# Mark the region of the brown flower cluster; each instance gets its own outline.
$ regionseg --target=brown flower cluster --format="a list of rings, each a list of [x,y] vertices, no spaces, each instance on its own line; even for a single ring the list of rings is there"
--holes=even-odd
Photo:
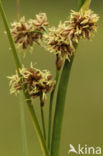
[[[44,25],[45,26],[48,26],[48,23],[46,13],[41,13],[37,15],[36,14],[36,19],[34,20],[30,19],[32,20],[30,20],[33,25],[37,27],[38,30],[43,30]]]
[[[46,14],[45,13],[41,13],[37,15],[36,14],[36,18],[35,20],[31,19],[27,22],[26,23],[25,17],[21,18],[20,22],[15,22],[12,24],[12,28],[11,31],[16,44],[19,46],[22,46],[23,49],[25,49],[29,46],[32,47],[33,45],[33,43],[35,43],[39,44],[39,42],[42,38],[42,35],[44,31],[44,27],[48,25],[47,18]]]
[[[97,24],[99,17],[90,10],[85,10],[87,11],[80,10],[82,11],[78,12],[72,11],[71,15],[69,20],[64,22],[64,24],[61,24],[61,22],[57,28],[53,27],[49,29],[49,33],[47,34],[45,33],[43,37],[44,37],[45,45],[45,47],[48,51],[53,52],[56,54],[56,61],[57,69],[60,70],[63,63],[65,59],[68,59],[70,61],[71,56],[74,55],[76,46],[81,38],[90,39],[90,38],[96,30],[97,28]]]
[[[34,98],[39,96],[40,98],[41,96],[41,103],[43,106],[45,102],[46,94],[51,91],[52,91],[53,88],[56,82],[52,80],[52,76],[48,71],[44,70],[45,71],[40,71],[39,69],[33,68],[32,64],[30,68],[24,68],[24,66],[21,70],[20,68],[20,72],[21,78],[19,78],[19,76],[17,74],[12,76],[13,77],[9,77],[10,81],[10,92],[11,94],[15,93],[16,94],[25,87],[26,88],[26,92],[30,95],[30,97]]]
[[[99,19],[99,16],[95,15],[97,14],[94,14],[92,10],[88,10],[84,11],[82,10],[79,12],[72,11],[70,18],[70,20],[66,21],[66,23],[68,26],[69,27],[65,30],[64,34],[65,32],[65,35],[69,35],[71,40],[73,40],[73,41],[78,43],[79,39],[82,38],[86,39],[90,39],[90,36],[91,38],[93,34],[97,29],[97,23]]]
[[[65,58],[69,60],[70,59],[70,55],[71,57],[75,51],[75,49],[71,41],[68,36],[69,35],[65,35],[64,32],[65,28],[66,30],[66,26],[67,25],[63,24],[60,23],[58,27],[58,28],[53,27],[49,29],[49,34],[45,33],[44,36],[44,40],[46,44],[46,49],[51,52],[54,52],[56,55],[56,62],[57,68],[58,70],[62,68],[61,67],[65,59]]]

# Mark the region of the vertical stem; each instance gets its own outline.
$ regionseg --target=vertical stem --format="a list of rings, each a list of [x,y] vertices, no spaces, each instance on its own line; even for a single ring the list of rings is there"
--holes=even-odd
[[[6,31],[8,35],[8,37],[11,47],[13,55],[13,59],[15,63],[18,74],[20,77],[19,68],[21,68],[21,65],[17,54],[14,42],[11,34],[7,20],[7,18],[3,9],[2,3],[1,0],[0,1],[0,11],[5,27]]]
[[[38,120],[36,116],[36,114],[30,99],[29,100],[29,96],[26,92],[25,94],[25,91],[23,91],[26,102],[25,100],[26,104],[27,102],[28,109],[30,113],[33,123],[34,128],[38,137],[39,141],[42,151],[43,156],[50,156],[49,150],[48,149],[46,145],[46,143],[41,131]]]
[[[78,3],[78,10],[80,10],[80,9],[86,0],[79,0]]]
[[[49,124],[48,129],[48,147],[50,151],[51,149],[51,140],[52,126],[52,120],[53,106],[53,102],[55,93],[56,87],[57,86],[59,77],[60,71],[56,71],[56,76],[55,81],[56,79],[56,85],[55,85],[50,97],[50,101],[49,110],[49,121],[48,126]]]
[[[24,156],[28,156],[28,148],[27,141],[26,128],[25,119],[24,106],[24,100],[23,95],[24,94],[20,93],[19,97],[20,101],[19,99],[20,105],[20,114],[21,128],[22,138],[22,142],[23,148]],[[20,0],[17,0],[17,19],[19,19],[20,15]]]
[[[61,132],[63,119],[65,104],[65,100],[67,89],[68,84],[70,75],[71,67],[72,67],[73,59],[74,58],[73,56],[69,64],[68,60],[66,60],[64,66],[60,80],[58,91],[57,96],[56,107],[54,119],[53,128],[52,140],[51,153],[52,156],[59,156],[59,148],[60,144]]]
[[[79,0],[78,10],[80,10],[82,7],[82,10],[88,10],[90,6],[91,2],[91,0]]]
[[[51,151],[51,155],[54,156],[59,156],[59,150],[60,146],[61,134],[63,119],[64,114],[65,102],[65,101],[67,90],[70,74],[72,65],[74,59],[74,55],[73,57],[72,55],[70,63],[66,60],[64,66],[61,76],[58,90],[57,97],[56,106],[54,119],[53,126],[52,140]],[[85,4],[83,3],[88,1],[87,0],[83,1],[85,0],[80,0],[79,7],[78,7],[79,9],[78,10],[82,9],[80,8],[84,6],[81,6]],[[87,6],[88,8],[90,4],[90,0],[89,3],[88,2]],[[77,45],[75,45],[75,50],[77,47]]]
[[[20,96],[20,109],[21,123],[21,127],[22,135],[22,139],[24,150],[23,149],[24,153],[24,156],[28,156],[28,152],[27,141],[26,131],[25,120],[24,107],[23,103],[24,104],[23,96],[21,92],[19,98]]]
[[[41,131],[36,115],[33,107],[29,96],[25,91],[25,90],[24,88],[23,92],[25,99],[26,102],[30,113],[31,115],[34,127],[35,130],[41,146],[42,151],[44,156],[49,156],[50,154],[48,148],[47,149],[46,143],[43,136],[42,135]],[[19,70],[20,67],[21,69],[21,66],[17,53],[15,45],[11,34],[7,20],[6,14],[5,14],[1,0],[0,1],[0,11],[5,27],[5,28],[7,32],[8,37],[12,51],[13,57],[16,67],[19,77],[21,76]]]
[[[41,112],[41,114],[42,126],[44,138],[46,141],[46,131],[45,124],[44,113],[43,106],[40,106]]]

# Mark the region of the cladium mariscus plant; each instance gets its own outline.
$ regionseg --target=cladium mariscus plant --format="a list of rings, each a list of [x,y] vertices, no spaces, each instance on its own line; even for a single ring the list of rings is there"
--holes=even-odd
[[[9,27],[7,19],[1,0],[0,1],[0,11],[5,27],[9,42],[10,42],[11,50],[16,68],[16,73],[12,76],[7,76],[10,81],[10,93],[17,95],[22,91],[24,95],[25,103],[26,103],[31,116],[32,122],[40,144],[43,156],[59,156],[60,143],[63,118],[64,113],[66,93],[72,65],[77,49],[79,43],[81,39],[91,39],[97,29],[97,23],[100,17],[90,9],[89,9],[91,1],[89,0],[79,0],[79,5],[77,11],[72,10],[68,18],[63,22],[59,22],[58,26],[50,27],[47,17],[46,13],[40,13],[36,15],[34,19],[29,19],[28,22],[24,16],[17,22],[12,23],[10,29]],[[33,51],[35,44],[37,44],[43,48],[44,48],[49,52],[55,54],[56,58],[56,77],[54,78],[50,72],[46,70],[41,71],[34,66],[35,62],[30,62],[30,67],[25,67],[20,61],[18,51],[22,49],[22,55],[26,55],[26,51]],[[46,132],[44,113],[43,108],[45,107],[45,103],[48,92],[50,95],[49,111],[48,124],[48,135]],[[41,116],[42,124],[42,131],[41,129],[36,115],[36,111],[33,106],[32,101],[39,97],[40,101]],[[53,100],[56,95],[55,113],[53,117],[53,113],[52,109],[54,102]],[[58,83],[57,94],[55,94],[55,90]]]

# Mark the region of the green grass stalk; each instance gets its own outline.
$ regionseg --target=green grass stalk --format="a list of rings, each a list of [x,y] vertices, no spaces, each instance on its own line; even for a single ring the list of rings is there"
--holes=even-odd
[[[20,115],[21,125],[22,139],[23,148],[24,156],[28,156],[28,151],[27,140],[26,131],[25,120],[24,107],[24,100],[23,95],[21,92],[19,98],[20,96],[20,101],[19,99],[20,103]]]
[[[42,126],[44,138],[46,141],[46,131],[45,124],[44,113],[44,109],[43,111],[44,107],[42,106],[40,106],[41,112],[41,114]]]
[[[74,57],[73,56],[71,60],[69,64],[68,61],[69,60],[66,60],[64,66],[60,80],[58,91],[57,96],[56,107],[54,119],[53,130],[52,139],[51,154],[51,155],[55,156],[59,156],[59,152],[60,140],[61,136],[62,124],[64,112],[65,105],[65,101],[67,89],[68,84],[69,80],[70,74],[71,69]]]
[[[21,68],[21,65],[17,54],[14,42],[11,34],[7,20],[7,18],[3,8],[1,0],[0,1],[0,12],[4,23],[5,27],[8,37],[12,51],[13,55],[13,59],[15,63],[18,74],[20,76],[19,68]]]
[[[39,141],[42,151],[43,156],[50,156],[50,153],[47,147],[45,140],[43,136],[38,122],[35,111],[32,104],[31,100],[29,99],[29,95],[28,94],[24,92],[24,96],[26,100],[25,102],[27,103],[28,109],[30,113],[33,123],[34,128],[38,137]]]
[[[88,10],[90,6],[91,2],[91,0],[79,0],[78,10],[80,10],[82,8],[84,10]]]
[[[86,0],[79,0],[78,3],[78,10],[80,10],[80,9],[83,5]]]
[[[48,126],[48,147],[50,151],[51,149],[51,141],[52,127],[52,122],[53,108],[53,102],[55,93],[56,87],[58,83],[60,71],[56,71],[56,76],[55,81],[56,79],[56,85],[54,87],[53,91],[51,92],[50,99],[49,111],[49,115]]]
[[[58,90],[57,97],[56,106],[54,118],[53,127],[52,139],[51,150],[51,156],[59,156],[60,144],[61,136],[62,126],[64,113],[65,103],[66,96],[68,85],[69,80],[71,71],[72,63],[73,65],[74,55],[73,57],[72,55],[70,63],[69,61],[68,63],[68,60],[66,60],[64,65],[60,80]],[[90,1],[91,0],[80,0],[79,3],[78,10],[79,10],[84,6],[86,1],[88,1],[89,3],[86,3],[86,5],[90,6]],[[77,49],[77,44],[76,47]],[[87,6],[86,7],[87,9]]]
[[[37,119],[36,114],[33,107],[31,100],[29,96],[25,91],[24,89],[23,92],[25,99],[26,102],[30,113],[31,115],[34,127],[39,140],[43,154],[44,156],[48,156],[50,155],[49,152],[48,147],[47,149],[46,143],[43,136],[42,137],[42,133]],[[7,20],[7,18],[4,10],[3,7],[1,0],[0,1],[0,11],[5,27],[8,37],[12,51],[13,57],[13,59],[15,63],[18,74],[20,76],[19,68],[21,68],[21,66],[17,53],[15,45],[11,34]]]
[[[21,128],[22,142],[24,156],[28,156],[28,149],[27,140],[26,129],[25,118],[24,103],[24,98],[22,93],[21,92],[19,96],[20,110],[20,116]],[[17,2],[17,18],[19,21],[20,15],[20,0],[16,0]],[[23,58],[21,57],[20,57],[21,59]]]

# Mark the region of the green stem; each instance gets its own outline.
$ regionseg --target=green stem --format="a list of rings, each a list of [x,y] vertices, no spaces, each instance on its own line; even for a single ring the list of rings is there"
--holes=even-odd
[[[28,152],[27,139],[26,130],[25,117],[24,103],[24,98],[22,93],[21,92],[19,96],[20,98],[20,112],[21,124],[21,128],[22,138],[22,142],[23,146],[24,156],[28,156]],[[19,56],[21,57],[19,57],[21,62],[22,62],[22,55]]]
[[[67,90],[70,74],[71,69],[74,58],[74,55],[73,57],[72,55],[71,60],[69,63],[66,59],[64,66],[61,76],[58,90],[57,97],[56,106],[54,118],[53,127],[52,139],[51,150],[51,155],[54,156],[59,156],[59,152],[60,144],[61,134],[63,119],[64,114],[65,102]],[[87,1],[85,0],[86,1],[82,0],[81,0],[79,4],[78,10],[80,10],[82,6],[83,5],[85,4],[83,3]],[[77,45],[75,45],[75,50],[77,47]]]
[[[20,112],[21,116],[20,114],[21,120],[21,126],[22,136],[22,140],[24,148],[24,156],[28,156],[28,152],[27,141],[26,133],[25,120],[24,107],[23,96],[21,92],[20,94]]]
[[[41,115],[42,125],[44,138],[46,141],[46,132],[45,123],[44,116],[44,112],[43,108],[45,107],[41,106],[40,107],[41,111]]]
[[[70,73],[73,61],[74,55],[71,59],[70,63],[69,64],[68,60],[66,60],[64,66],[60,80],[58,91],[57,96],[56,107],[54,119],[53,130],[52,139],[51,154],[53,156],[59,156],[59,152],[60,140],[61,134],[62,124],[64,112],[65,104],[65,100],[67,89],[69,79],[70,75]]]
[[[51,93],[50,99],[49,112],[49,121],[48,126],[49,124],[48,129],[48,147],[50,151],[51,149],[51,140],[52,126],[52,120],[53,106],[53,102],[55,93],[56,87],[58,83],[59,75],[60,72],[58,71],[56,71],[56,76],[55,81],[56,79],[56,85],[54,87],[53,91]]]
[[[27,138],[26,131],[25,118],[24,104],[24,100],[23,95],[21,92],[19,98],[20,96],[20,101],[19,99],[20,103],[20,115],[21,127],[22,141],[23,148],[24,156],[28,156],[28,151]],[[19,21],[20,15],[20,0],[17,0],[17,17]],[[22,57],[21,58],[22,60]]]
[[[10,31],[6,16],[5,12],[4,12],[1,0],[0,1],[0,11],[5,27],[6,31],[8,35],[8,37],[10,44],[12,50],[13,56],[14,59],[13,59],[15,62],[16,68],[19,75],[20,77],[19,68],[21,68],[21,65],[17,54],[14,42]]]
[[[28,95],[25,91],[24,89],[23,91],[24,95],[28,108],[32,118],[34,127],[40,143],[42,151],[44,156],[48,156],[50,155],[48,149],[46,145],[46,143],[43,136],[42,135],[38,121],[33,107],[29,96]],[[7,18],[3,8],[1,0],[0,1],[0,11],[5,27],[5,28],[7,32],[8,37],[12,51],[14,62],[15,62],[17,71],[19,76],[20,76],[19,68],[21,68],[21,66],[17,53],[15,45],[11,34],[7,20]]]
[[[78,5],[78,10],[80,10],[86,0],[79,0]]]
[[[25,97],[28,108],[29,111],[32,118],[34,128],[38,137],[41,147],[43,156],[50,156],[50,154],[48,148],[47,148],[45,140],[43,136],[38,122],[35,111],[32,104],[30,98],[29,100],[29,96],[26,92],[25,94],[25,90],[23,93],[24,93],[24,97]]]
[[[89,9],[91,2],[91,0],[79,0],[78,10],[80,10],[82,7],[82,11],[83,9],[84,11]]]

